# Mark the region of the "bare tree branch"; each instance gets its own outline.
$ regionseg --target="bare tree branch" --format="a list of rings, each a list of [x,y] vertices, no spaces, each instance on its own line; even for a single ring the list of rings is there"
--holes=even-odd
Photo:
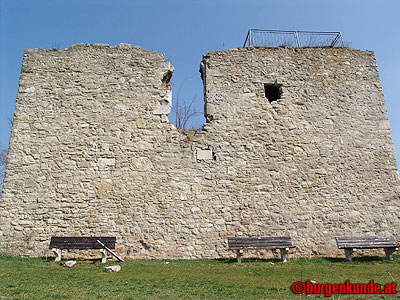
[[[187,130],[193,127],[190,123],[190,122],[193,118],[194,117],[200,113],[198,112],[193,109],[193,105],[195,102],[195,96],[189,104],[180,101],[179,96],[176,99],[176,106],[175,104],[174,110],[176,118],[176,127],[182,129]]]
[[[188,130],[194,126],[190,124],[190,123],[193,118],[200,113],[193,109],[194,104],[196,99],[195,95],[192,100],[189,104],[186,102],[182,101],[180,95],[183,84],[187,79],[191,78],[192,77],[188,77],[183,80],[183,81],[179,89],[178,94],[176,97],[175,105],[173,109],[174,114],[175,112],[176,127],[180,129]]]

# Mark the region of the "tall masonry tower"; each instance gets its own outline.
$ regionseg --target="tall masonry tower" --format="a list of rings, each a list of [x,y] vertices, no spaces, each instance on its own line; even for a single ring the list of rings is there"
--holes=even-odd
[[[117,236],[117,250],[121,255],[136,258],[211,258],[235,255],[227,250],[227,236],[257,236],[290,235],[296,248],[289,254],[295,256],[334,256],[339,254],[334,237],[339,236],[377,235],[398,237],[400,233],[400,189],[393,143],[377,68],[373,52],[331,47],[278,47],[270,48],[248,47],[208,53],[203,56],[200,69],[204,85],[206,123],[201,131],[185,131],[176,129],[167,119],[170,107],[171,89],[168,82],[174,68],[161,54],[124,44],[113,47],[102,44],[89,45],[79,44],[64,50],[25,50],[0,209],[0,252],[4,254],[39,256],[52,255],[48,248],[51,236]]]

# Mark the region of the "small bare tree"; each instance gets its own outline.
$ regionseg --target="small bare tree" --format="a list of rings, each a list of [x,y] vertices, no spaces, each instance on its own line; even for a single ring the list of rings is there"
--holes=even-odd
[[[176,126],[177,128],[187,130],[193,127],[190,123],[191,119],[200,113],[196,111],[193,107],[195,101],[195,97],[193,97],[192,102],[188,103],[181,101],[180,96],[176,97],[176,103],[174,107],[173,111],[175,114],[176,122]]]
[[[173,112],[175,115],[176,124],[175,124],[177,128],[187,130],[188,130],[194,127],[190,124],[192,119],[197,115],[201,113],[196,111],[193,107],[196,99],[196,96],[194,96],[190,103],[183,101],[180,96],[181,91],[183,84],[186,80],[190,78],[190,77],[184,79],[182,83],[178,92],[178,94],[175,99],[176,99],[175,104],[173,107]]]

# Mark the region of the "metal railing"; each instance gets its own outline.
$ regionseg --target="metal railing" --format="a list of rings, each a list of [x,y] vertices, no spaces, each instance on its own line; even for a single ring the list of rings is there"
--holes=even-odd
[[[324,32],[302,31],[293,31],[271,30],[250,29],[248,33],[243,47],[253,46],[266,47],[277,47],[281,46],[294,47],[344,47],[344,44],[341,32]]]

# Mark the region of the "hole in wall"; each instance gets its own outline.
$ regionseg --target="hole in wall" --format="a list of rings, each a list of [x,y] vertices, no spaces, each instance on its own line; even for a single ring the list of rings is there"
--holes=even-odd
[[[164,75],[162,79],[162,83],[166,86],[168,86],[169,83],[172,76],[173,72],[169,70],[170,71],[167,71]]]
[[[283,85],[274,83],[272,84],[264,84],[265,95],[269,102],[271,103],[274,101],[276,101],[281,98],[282,92],[282,86]]]

